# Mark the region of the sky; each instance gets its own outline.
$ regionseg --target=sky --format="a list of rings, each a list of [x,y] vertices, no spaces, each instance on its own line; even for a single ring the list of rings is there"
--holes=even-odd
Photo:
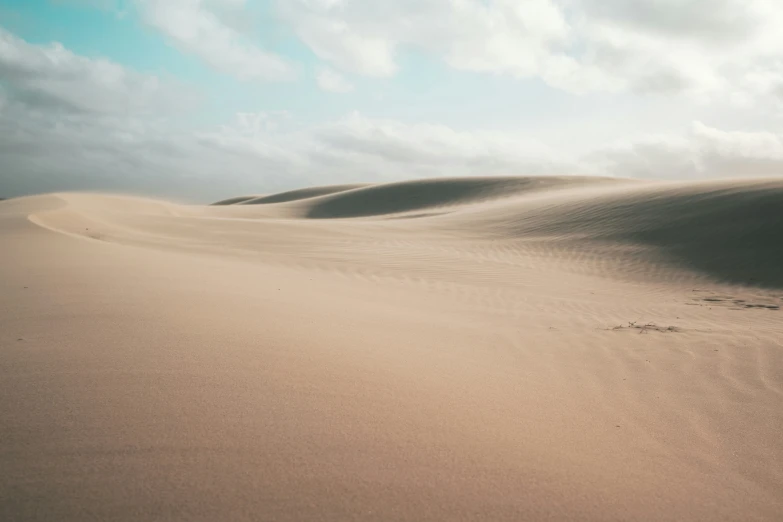
[[[783,176],[783,3],[779,0],[0,0],[0,197],[68,190],[93,190],[147,195],[201,203],[244,194],[261,194],[314,185],[468,175],[595,175],[675,180]]]

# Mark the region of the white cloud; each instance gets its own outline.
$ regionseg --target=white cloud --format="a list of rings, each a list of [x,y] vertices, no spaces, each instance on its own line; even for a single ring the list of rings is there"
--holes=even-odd
[[[328,67],[321,67],[316,74],[316,80],[319,87],[326,91],[340,93],[347,93],[353,91],[353,85],[349,82],[340,74]]]
[[[783,176],[783,134],[764,132],[732,132],[716,129],[695,121],[688,133],[680,136],[655,136],[614,145],[588,155],[586,160],[599,171],[608,172],[616,176],[678,180],[719,178]]]
[[[606,76],[614,79],[620,88],[641,92],[690,93],[695,100],[708,101],[739,102],[755,98],[764,104],[774,98],[776,87],[783,84],[783,72],[780,61],[783,42],[779,29],[783,21],[783,4],[766,0],[666,0],[662,1],[640,0],[633,2],[580,0],[581,16],[577,26],[586,50],[582,62],[600,69]],[[757,73],[764,70],[763,78]]]
[[[275,0],[278,28],[285,24],[317,55],[336,69],[376,77],[391,77],[399,71],[400,55],[411,50],[427,53],[460,70],[538,78],[556,88],[572,92],[630,92],[648,94],[687,94],[692,101],[730,103],[743,106],[772,103],[783,108],[783,2],[772,0]],[[176,47],[200,57],[216,69],[247,80],[290,80],[297,72],[290,60],[256,45],[259,27],[250,22],[255,4],[244,0],[135,0],[143,19],[166,35]],[[108,5],[113,0],[57,0]],[[324,72],[321,84],[332,85]]]
[[[368,118],[354,112],[341,120],[313,129],[312,136],[319,145],[320,151],[325,151],[333,157],[339,155],[345,158],[360,158],[384,165],[383,170],[402,172],[413,168],[421,176],[514,174],[535,171],[541,174],[549,174],[563,166],[560,162],[554,160],[556,153],[527,136],[483,131],[458,131],[443,125],[420,123],[408,124],[397,121]]]
[[[235,123],[200,135],[219,150],[229,150],[252,161],[255,156],[274,157],[279,161],[277,171],[281,177],[290,176],[285,182],[292,186],[349,182],[384,181],[425,177],[476,175],[546,175],[576,170],[576,165],[560,158],[546,147],[524,136],[487,132],[457,131],[446,126],[430,124],[408,124],[396,121],[375,119],[354,113],[337,120],[319,125],[293,128],[285,125],[288,115],[260,114],[239,114]]]
[[[536,69],[538,58],[547,46],[562,43],[568,35],[568,28],[559,11],[547,0],[530,0],[526,2],[500,0],[488,3],[471,0],[288,0],[278,2],[282,16],[291,23],[299,36],[322,58],[343,69],[373,76],[389,76],[397,71],[395,56],[400,47],[415,46],[438,54],[457,67],[471,69],[496,69],[511,66],[530,72]]]
[[[527,135],[505,132],[475,131],[459,131],[444,125],[415,123],[376,119],[353,113],[339,120],[317,126],[280,132],[267,132],[269,126],[247,125],[251,115],[243,115],[236,123],[212,135],[212,139],[248,153],[255,150],[268,151],[271,146],[306,180],[310,172],[314,183],[328,183],[451,176],[584,174],[655,179],[686,180],[747,177],[783,176],[783,134],[759,132],[728,132],[694,122],[685,133],[653,136],[630,140],[600,149],[579,157],[571,156],[567,151],[555,150]],[[272,115],[262,114],[256,117],[265,123]]]
[[[341,69],[372,76],[391,76],[398,70],[397,54],[404,49],[416,49],[439,57],[456,69],[507,74],[523,77],[539,77],[554,87],[571,91],[629,91],[649,93],[687,93],[699,100],[709,101],[718,98],[742,103],[759,96],[779,98],[783,89],[783,3],[775,0],[461,0],[278,0],[279,11],[301,38],[317,55]]]
[[[230,10],[243,9],[244,0],[139,0],[142,16],[147,23],[159,30],[175,45],[183,51],[198,56],[215,69],[245,80],[275,81],[292,79],[297,75],[294,66],[281,56],[264,50],[253,43],[248,37],[224,22],[218,15],[221,9]]]
[[[648,94],[687,94],[692,101],[732,103],[741,106],[769,104],[783,108],[783,3],[778,0],[273,0],[281,27],[285,23],[320,58],[339,70],[377,77],[391,77],[399,71],[400,55],[411,50],[427,53],[460,70],[538,78],[556,88],[572,92],[630,92]],[[251,23],[254,4],[245,0],[135,0],[143,19],[162,32],[180,49],[198,56],[218,70],[249,80],[280,80],[294,77],[297,69],[286,58],[263,49],[255,43],[258,29]],[[113,0],[57,0],[108,5]],[[322,85],[339,85],[322,72]]]
[[[726,40],[734,42],[746,39],[757,25],[757,13],[753,13],[760,2],[729,0],[581,0],[571,4],[579,7],[597,23],[605,22],[612,25],[618,25],[655,35],[684,39],[711,41],[718,44]]]

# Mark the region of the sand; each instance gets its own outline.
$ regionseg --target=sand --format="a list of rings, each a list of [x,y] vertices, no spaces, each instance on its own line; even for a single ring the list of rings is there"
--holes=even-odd
[[[209,207],[109,195],[66,193],[12,199],[0,203],[0,521],[101,521],[750,520],[783,520],[783,180],[671,183],[564,177],[447,179],[379,185],[324,187],[269,196],[244,196]]]

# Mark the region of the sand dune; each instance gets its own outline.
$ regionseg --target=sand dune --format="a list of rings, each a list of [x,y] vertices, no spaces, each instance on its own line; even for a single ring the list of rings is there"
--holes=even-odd
[[[566,187],[575,185],[580,186],[616,182],[614,178],[560,177],[553,176],[536,178],[514,177],[450,178],[418,180],[374,185],[340,185],[298,190],[247,201],[239,197],[241,204],[274,203],[300,201],[301,217],[322,218],[364,217],[409,212],[421,212],[432,208],[451,207],[485,201],[489,201],[542,190]]]
[[[263,197],[258,195],[249,195],[247,196],[242,196],[234,197],[212,203],[212,205],[217,206],[231,205],[240,204],[252,200]]]
[[[375,185],[320,187],[267,196],[242,196],[208,207],[116,196],[68,193],[12,199],[0,203],[2,306],[0,520],[783,520],[783,296],[783,181],[656,183],[593,177],[438,179]]]
[[[266,196],[255,197],[241,201],[240,204],[245,204],[249,205],[278,203],[308,199],[330,194],[348,191],[365,186],[365,184],[347,184],[345,185],[336,185],[293,190]]]

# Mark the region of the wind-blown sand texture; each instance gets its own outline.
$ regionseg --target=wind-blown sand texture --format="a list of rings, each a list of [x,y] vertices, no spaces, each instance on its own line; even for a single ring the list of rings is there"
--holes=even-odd
[[[125,197],[71,193],[11,199],[0,203],[0,318],[0,521],[110,521],[743,520],[783,521],[783,185],[783,181],[667,183],[565,177],[446,179],[378,185],[328,187],[233,199],[214,206],[190,206]]]

